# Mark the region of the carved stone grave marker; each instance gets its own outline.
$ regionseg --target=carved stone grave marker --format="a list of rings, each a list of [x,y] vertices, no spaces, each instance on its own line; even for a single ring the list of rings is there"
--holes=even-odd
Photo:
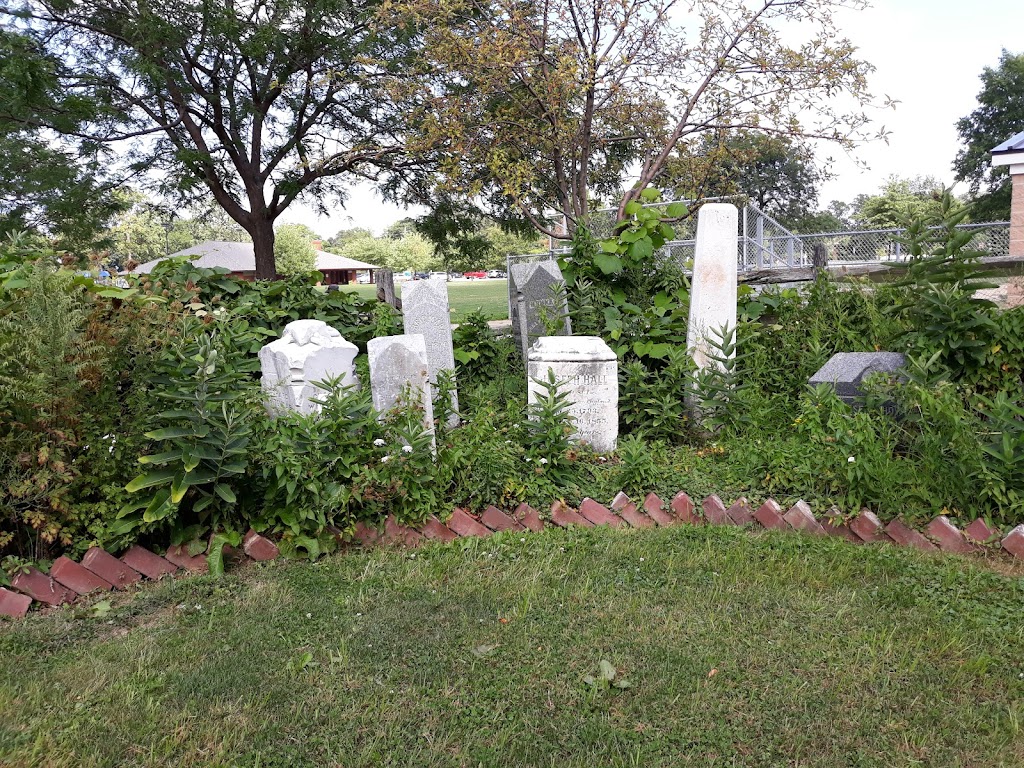
[[[545,322],[545,317],[552,321],[557,321],[559,326],[557,335],[570,336],[572,332],[565,292],[565,283],[557,264],[553,260],[512,265],[509,274],[510,316],[514,340],[526,360],[530,345],[539,338],[548,334]]]
[[[439,372],[447,371],[454,377],[455,366],[447,283],[443,280],[428,279],[408,282],[403,289],[403,319],[405,335],[419,334],[424,337],[429,368],[430,383],[436,392]],[[449,428],[459,424],[457,393],[453,390],[450,395],[452,413],[448,421]]]
[[[319,412],[321,406],[311,400],[323,397],[326,393],[314,384],[328,378],[340,376],[342,385],[359,386],[353,363],[358,351],[356,346],[343,338],[339,331],[318,320],[298,320],[287,324],[280,338],[264,346],[259,353],[262,372],[261,383],[267,399],[268,412],[277,413],[288,410],[306,414]]]
[[[533,404],[544,391],[537,381],[547,382],[550,369],[570,402],[569,413],[574,423],[575,440],[586,442],[598,453],[614,451],[617,443],[618,427],[618,389],[617,356],[600,337],[577,336],[540,337],[529,350],[528,375],[528,401]]]

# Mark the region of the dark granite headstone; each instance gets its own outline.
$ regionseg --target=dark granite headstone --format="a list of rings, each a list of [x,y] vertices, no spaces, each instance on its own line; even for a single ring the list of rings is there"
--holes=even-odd
[[[568,312],[564,280],[556,262],[546,261],[512,265],[509,273],[510,315],[514,339],[525,361],[529,348],[537,338],[548,335],[544,317],[557,322],[558,328],[556,335],[572,336],[572,332]]]
[[[862,384],[865,379],[875,373],[899,374],[906,362],[905,358],[901,353],[885,352],[871,352],[869,353],[837,353],[818,371],[809,380],[809,385],[829,384],[834,386],[837,396],[846,403],[857,406],[864,395]]]

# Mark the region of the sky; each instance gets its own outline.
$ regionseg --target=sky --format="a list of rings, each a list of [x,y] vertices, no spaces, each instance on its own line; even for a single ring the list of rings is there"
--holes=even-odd
[[[889,141],[865,144],[848,156],[843,150],[825,146],[818,147],[819,160],[832,155],[834,179],[821,185],[820,207],[835,199],[849,203],[858,194],[876,192],[889,175],[909,176],[930,175],[949,185],[953,182],[952,163],[960,146],[955,122],[976,109],[983,67],[996,67],[1003,47],[1016,54],[1024,53],[1024,0],[876,0],[873,7],[863,11],[844,10],[837,15],[839,26],[859,49],[859,57],[877,67],[869,82],[873,93],[899,101],[894,110],[878,110],[871,116],[890,132]],[[303,222],[327,238],[344,228],[367,227],[379,235],[387,226],[408,215],[419,215],[423,210],[407,211],[381,201],[370,185],[354,188],[347,206],[326,218],[301,205],[283,215],[281,222]],[[860,168],[854,158],[867,167]]]

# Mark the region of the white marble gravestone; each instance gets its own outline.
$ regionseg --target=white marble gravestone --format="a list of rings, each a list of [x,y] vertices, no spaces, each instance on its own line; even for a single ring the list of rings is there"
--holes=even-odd
[[[433,418],[432,390],[429,378],[429,365],[424,337],[420,334],[373,338],[367,344],[373,405],[382,418],[398,404],[405,392],[409,390],[413,404],[422,405],[424,426],[432,434],[434,430]]]
[[[554,260],[511,265],[509,276],[510,316],[514,339],[524,358],[527,358],[529,348],[534,341],[548,333],[544,320],[545,315],[552,320],[557,319],[559,324],[558,335],[570,336],[572,332],[565,292],[565,281],[557,264]]]
[[[569,413],[574,423],[576,440],[588,443],[595,451],[601,453],[615,451],[618,432],[618,375],[617,356],[601,338],[588,336],[555,336],[539,338],[530,348],[528,359],[528,402],[533,403],[545,391],[536,381],[547,382],[549,370],[553,372],[562,392],[566,394],[570,402]]]
[[[299,320],[286,324],[281,338],[264,346],[259,353],[262,372],[261,383],[267,399],[268,412],[294,411],[305,414],[320,412],[320,405],[311,400],[322,398],[326,393],[314,384],[328,378],[340,376],[342,385],[359,386],[353,363],[358,351],[356,346],[343,338],[339,331],[318,320]]]
[[[447,283],[443,280],[428,279],[406,282],[402,292],[404,330],[406,335],[420,334],[424,337],[427,357],[430,383],[436,392],[439,371],[446,370],[454,377],[455,366]],[[451,394],[451,405],[452,413],[448,420],[448,427],[456,427],[459,422],[457,393],[453,390]]]
[[[738,209],[732,204],[710,203],[702,206],[699,211],[691,291],[687,340],[687,347],[698,368],[703,369],[710,366],[708,338],[717,339],[717,332],[725,326],[734,333],[737,322],[737,271]]]

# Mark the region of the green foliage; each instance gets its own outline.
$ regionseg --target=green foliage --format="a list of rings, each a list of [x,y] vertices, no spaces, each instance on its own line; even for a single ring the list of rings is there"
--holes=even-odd
[[[692,373],[695,410],[702,427],[716,430],[725,428],[736,434],[752,422],[749,413],[749,392],[754,386],[753,381],[740,373],[740,366],[746,353],[738,354],[735,329],[726,327],[710,329],[709,335],[705,340],[708,365]]]
[[[225,322],[212,331],[199,331],[200,321],[185,321],[180,343],[159,363],[152,384],[157,387],[153,394],[156,401],[171,407],[151,416],[155,428],[144,435],[155,443],[158,452],[141,456],[138,462],[155,468],[135,478],[125,488],[130,492],[148,491],[123,509],[117,531],[128,531],[141,527],[152,530],[153,524],[168,523],[177,530],[187,529],[199,536],[209,531],[240,530],[241,515],[237,512],[238,496],[243,493],[251,428],[247,411],[252,407],[247,403],[256,361],[236,354],[247,345],[246,335]]]
[[[705,135],[695,141],[678,146],[658,185],[674,190],[674,199],[698,200],[717,197],[740,196],[748,198],[761,210],[788,228],[799,227],[810,215],[817,202],[819,184],[829,176],[816,166],[812,146],[798,138],[741,130]]]
[[[352,533],[359,509],[373,494],[363,494],[370,483],[365,469],[377,459],[373,440],[383,440],[384,430],[371,406],[369,388],[359,390],[343,387],[336,381],[323,382],[322,411],[317,415],[280,414],[275,418],[259,419],[254,429],[251,465],[263,489],[262,498],[254,501],[251,524],[258,531],[268,530],[281,535],[284,546],[295,552],[303,551],[312,558],[324,548],[328,525],[345,533]]]
[[[978,95],[978,106],[971,114],[957,121],[957,130],[963,145],[958,152],[953,165],[957,181],[968,181],[973,199],[973,217],[980,221],[1004,221],[1010,218],[1011,187],[1008,169],[1004,167],[994,168],[991,163],[991,150],[1020,132],[1024,126],[1024,54],[1013,54],[1003,49],[997,67],[985,67],[981,73],[982,88]]]
[[[316,252],[307,233],[308,228],[303,225],[282,225],[275,231],[274,246],[275,265],[279,274],[288,276],[297,275],[308,275],[316,269]]]
[[[682,203],[671,203],[663,211],[656,207],[646,207],[635,201],[626,206],[627,218],[617,224],[615,237],[595,243],[585,227],[579,226],[574,234],[571,258],[560,259],[559,264],[566,282],[570,314],[575,332],[603,337],[623,360],[638,358],[652,368],[658,368],[667,357],[672,346],[685,343],[689,300],[688,286],[680,265],[658,252],[675,234],[667,220],[687,215]],[[648,203],[656,203],[659,198],[657,190],[645,189],[641,198]]]
[[[995,287],[979,262],[982,252],[969,248],[975,232],[956,229],[966,216],[966,211],[954,205],[950,194],[945,192],[938,213],[928,217],[920,217],[909,224],[904,241],[908,248],[910,262],[907,277],[896,285],[907,290],[892,310],[908,323],[907,344],[915,354],[936,360],[954,379],[972,390],[989,392],[1019,384],[1024,366],[1024,311],[1017,309],[1001,313],[992,302],[975,297],[978,290]]]

